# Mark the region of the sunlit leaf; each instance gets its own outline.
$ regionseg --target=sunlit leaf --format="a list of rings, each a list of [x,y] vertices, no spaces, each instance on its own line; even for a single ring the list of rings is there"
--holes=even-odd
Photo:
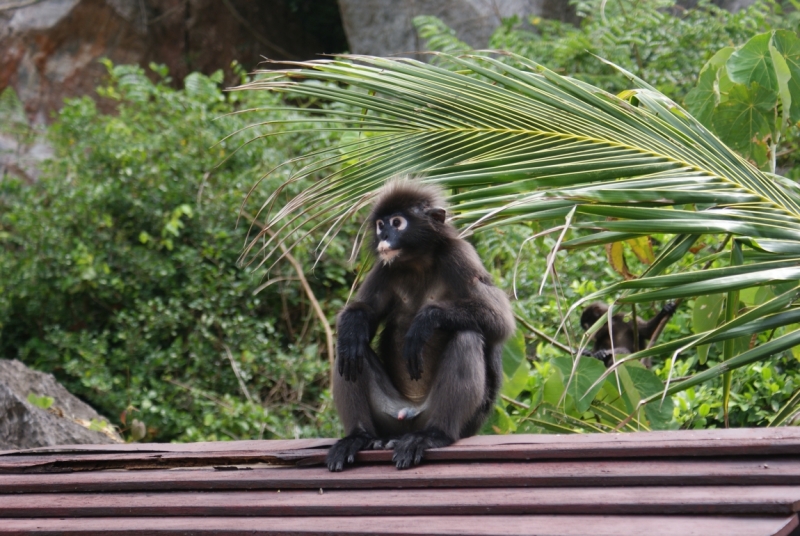
[[[688,109],[696,119],[706,126],[710,128],[713,111],[720,101],[720,90],[718,80],[720,71],[731,54],[735,51],[735,47],[725,47],[716,53],[706,64],[701,71],[697,84],[687,95],[685,101]]]
[[[710,295],[700,296],[695,300],[692,317],[692,328],[695,333],[700,333],[712,330],[717,327],[724,302],[724,294],[708,294]],[[698,362],[702,364],[705,363],[710,346],[708,344],[697,347]]]
[[[726,62],[726,67],[728,75],[732,81],[749,87],[754,82],[777,95],[778,87],[773,63],[769,50],[769,46],[772,36],[772,32],[767,32],[753,37],[731,55]]]
[[[790,77],[787,83],[787,89],[791,97],[790,117],[793,122],[800,121],[800,40],[794,33],[784,30],[779,30],[774,33],[772,42],[775,48],[785,62],[789,71]]]
[[[605,366],[602,361],[589,357],[582,357],[579,362],[573,373],[573,361],[569,358],[554,358],[552,361],[560,370],[564,378],[564,383],[569,382],[568,392],[572,397],[575,403],[577,411],[580,413],[587,411],[592,401],[603,384],[594,385],[605,371]]]
[[[772,131],[766,115],[777,105],[777,96],[776,92],[753,82],[749,87],[734,85],[728,95],[728,100],[718,106],[714,113],[712,120],[715,131],[720,135],[722,139],[732,147],[743,152],[747,157],[758,157],[757,161],[761,163],[766,161],[766,154],[759,151],[759,147],[763,148],[767,146],[763,140]]]

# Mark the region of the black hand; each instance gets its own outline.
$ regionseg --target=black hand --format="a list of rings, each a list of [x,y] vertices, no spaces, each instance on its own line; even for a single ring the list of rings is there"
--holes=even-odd
[[[358,374],[362,372],[364,359],[373,351],[369,346],[370,340],[368,319],[366,312],[361,310],[348,310],[343,316],[340,322],[339,335],[337,342],[337,361],[339,374],[349,381],[356,381]]]

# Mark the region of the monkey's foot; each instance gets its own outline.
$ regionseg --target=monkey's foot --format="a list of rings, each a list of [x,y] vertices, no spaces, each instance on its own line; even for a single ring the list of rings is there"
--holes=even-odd
[[[375,448],[382,448],[383,442],[379,439],[374,437],[363,431],[356,431],[336,442],[329,450],[327,455],[326,462],[328,469],[333,472],[342,471],[345,464],[354,464],[357,451]]]
[[[412,465],[418,465],[422,461],[425,449],[446,447],[455,441],[437,428],[430,427],[422,431],[410,433],[392,441],[394,452],[392,458],[398,469],[404,469],[408,468]]]

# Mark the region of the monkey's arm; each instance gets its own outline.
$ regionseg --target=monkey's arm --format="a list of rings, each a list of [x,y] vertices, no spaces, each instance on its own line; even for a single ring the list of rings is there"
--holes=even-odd
[[[388,302],[387,293],[381,288],[380,279],[373,270],[366,279],[354,301],[346,306],[339,316],[337,324],[337,366],[339,374],[349,381],[355,381],[363,369],[363,363],[369,354],[374,355],[370,343],[375,335],[380,320],[385,313]]]
[[[422,351],[425,344],[436,330],[455,331],[473,331],[481,334],[486,341],[502,341],[508,338],[514,330],[514,323],[510,308],[502,304],[506,297],[496,294],[497,301],[484,299],[469,299],[446,303],[431,304],[424,307],[417,313],[405,337],[403,353],[412,379],[416,380],[421,377],[422,367]],[[501,293],[501,290],[491,287],[492,292]]]
[[[637,329],[640,340],[649,340],[652,336],[659,324],[665,319],[669,319],[674,314],[676,307],[673,302],[667,302],[658,313],[656,316],[647,321],[638,320],[637,325]]]

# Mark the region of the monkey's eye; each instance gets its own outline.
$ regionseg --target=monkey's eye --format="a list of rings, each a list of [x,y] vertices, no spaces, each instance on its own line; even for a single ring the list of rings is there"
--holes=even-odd
[[[382,220],[378,220],[377,223],[377,231],[380,232],[384,227],[384,223]]]
[[[391,225],[397,229],[398,230],[404,230],[407,226],[407,220],[404,218],[400,216],[396,216],[392,218],[391,219]]]

